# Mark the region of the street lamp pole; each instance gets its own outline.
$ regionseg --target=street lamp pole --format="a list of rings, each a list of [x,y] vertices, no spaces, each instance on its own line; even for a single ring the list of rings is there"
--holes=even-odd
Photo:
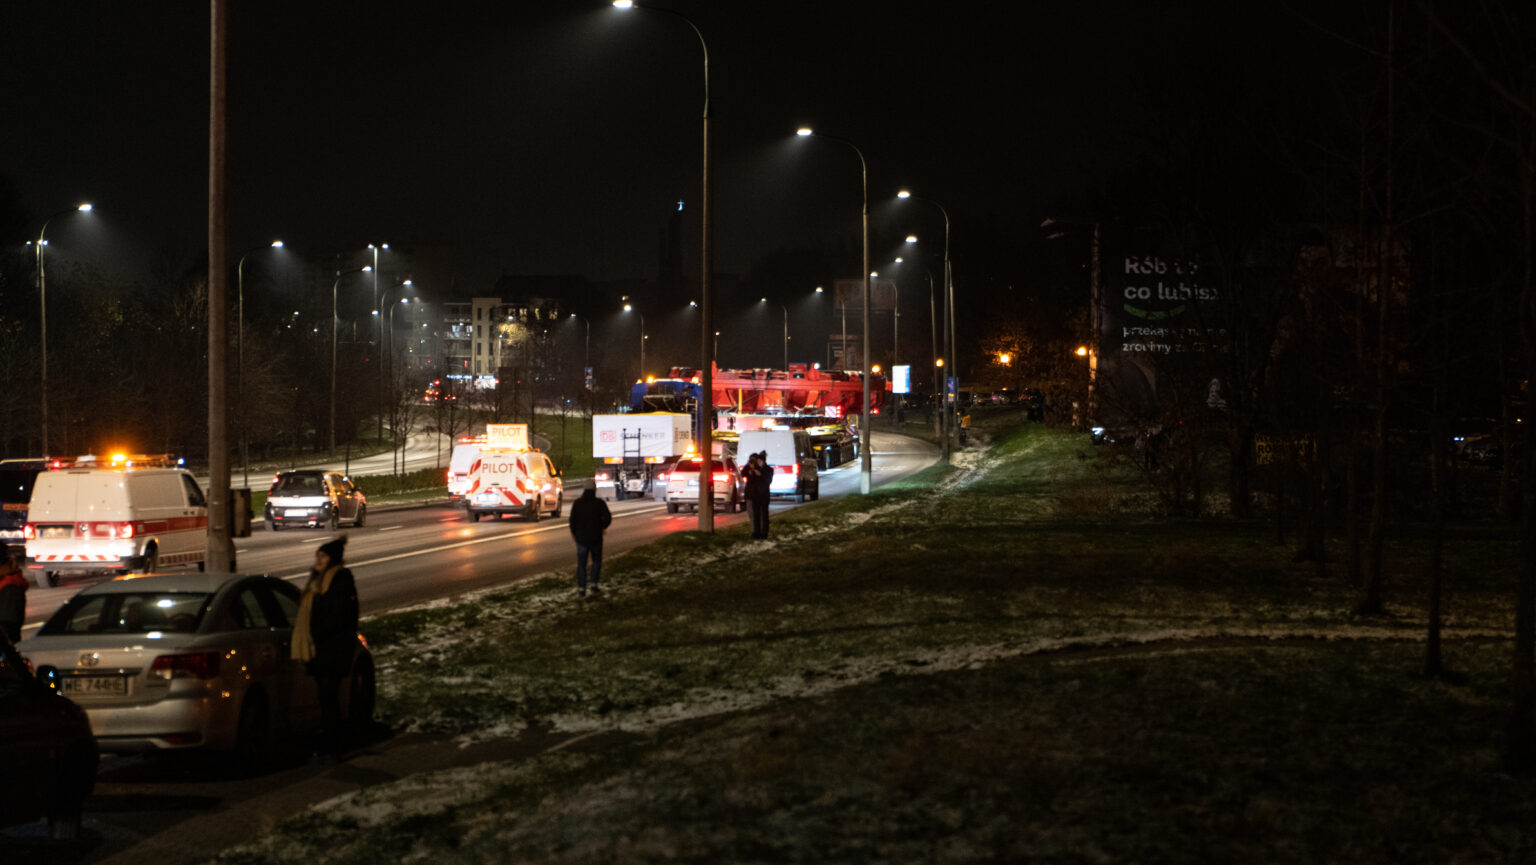
[[[948,359],[958,384],[958,366],[955,355],[954,299],[950,253],[950,219],[946,209],[936,201],[912,195],[908,190],[902,189],[897,194],[897,198],[917,200],[932,205],[940,211],[944,218],[945,232],[943,281],[945,298],[946,318],[944,357]],[[950,403],[947,382],[942,389],[943,421],[943,461],[947,466],[951,460],[951,442],[955,421]]]
[[[413,280],[407,279],[390,287],[378,299],[381,304],[388,307],[387,329],[384,315],[380,315],[381,334],[387,330],[388,340],[388,347],[385,351],[384,339],[380,339],[379,348],[384,355],[381,367],[383,388],[380,403],[380,424],[379,435],[382,439],[382,419],[385,412],[391,414],[392,471],[395,461],[393,454],[399,450],[393,417],[396,404],[393,373],[393,339],[394,335],[393,316],[396,304],[392,302],[384,303],[395,289],[413,287]],[[407,303],[409,299],[401,298],[400,303]],[[379,310],[375,310],[375,314],[379,315]]]
[[[381,250],[389,250],[388,243],[368,244],[373,256],[372,273],[372,309],[376,314],[380,310],[379,273],[379,254]],[[384,364],[378,364],[379,372],[377,409],[378,417],[377,437],[382,440],[382,430],[385,395],[385,377]],[[383,337],[382,330],[384,322],[381,315],[377,328],[376,353],[383,350]]]
[[[256,250],[249,250],[239,257],[237,264],[237,415],[240,426],[241,452],[243,471],[243,487],[249,489],[249,469],[247,423],[244,395],[243,356],[243,265],[247,256]],[[281,240],[275,240],[266,248],[283,248],[285,243]]]
[[[700,350],[701,355],[699,417],[699,436],[702,440],[702,458],[708,461],[712,456],[713,408],[712,384],[714,353],[710,350],[713,327],[713,293],[712,194],[710,172],[711,141],[710,136],[709,48],[700,29],[688,16],[666,8],[646,5],[640,8],[669,14],[683,21],[693,30],[701,45],[703,65],[701,223],[702,227],[701,247]],[[714,532],[713,472],[703,470],[700,474],[698,506],[698,529],[702,532]],[[637,4],[632,0],[613,0],[613,5],[620,9],[634,8]]]
[[[53,219],[74,212],[92,212],[93,204],[83,203],[75,207],[55,214],[44,221],[35,242],[36,249],[38,284],[40,303],[40,341],[41,357],[40,374],[41,396],[41,425],[40,432],[43,456],[49,455],[48,405],[48,387],[46,289],[45,267],[46,229]]]
[[[333,283],[333,307],[331,337],[331,369],[329,419],[329,453],[334,458],[336,438],[337,351],[338,327],[338,290],[340,279],[346,275],[362,272],[374,272],[371,266],[364,267],[338,273]]]
[[[807,127],[803,127],[796,131],[800,137],[816,136],[839,142],[851,148],[859,158],[861,170],[862,208],[861,214],[863,330],[861,352],[863,356],[862,395],[862,409],[860,423],[860,451],[861,457],[860,494],[869,494],[872,486],[871,421],[871,358],[869,350],[870,340],[870,313],[871,275],[869,259],[869,221],[867,163],[861,150],[849,140],[816,132]]]

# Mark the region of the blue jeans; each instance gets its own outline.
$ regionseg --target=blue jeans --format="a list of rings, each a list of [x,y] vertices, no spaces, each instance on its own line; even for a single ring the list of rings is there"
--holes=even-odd
[[[586,545],[578,543],[576,547],[577,553],[577,581],[578,589],[583,591],[587,588],[588,560],[590,555],[591,563],[591,585],[593,589],[597,589],[599,585],[602,559],[602,544]]]

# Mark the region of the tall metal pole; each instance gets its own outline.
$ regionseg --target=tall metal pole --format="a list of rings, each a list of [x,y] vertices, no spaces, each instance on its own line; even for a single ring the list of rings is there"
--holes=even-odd
[[[926,270],[930,292],[930,313],[931,347],[930,380],[932,389],[928,398],[932,399],[938,392],[939,369],[937,363],[939,356],[935,292],[933,276],[930,270]],[[942,419],[940,413],[934,412],[935,434],[939,434],[942,428]]]
[[[861,160],[862,212],[861,222],[863,254],[862,273],[863,333],[861,351],[864,363],[862,395],[863,404],[860,425],[861,444],[860,449],[861,459],[860,492],[866,495],[870,493],[872,485],[872,420],[871,397],[872,359],[869,349],[870,343],[870,318],[871,284],[869,252],[869,221],[867,165],[861,150],[850,143]]]
[[[337,349],[338,331],[338,294],[339,282],[342,277],[352,273],[373,271],[370,266],[359,269],[338,273],[333,283],[333,308],[331,334],[331,361],[329,421],[329,455],[334,457],[336,442]],[[449,381],[445,369],[444,382]]]
[[[249,489],[249,463],[248,456],[247,423],[245,409],[243,363],[243,264],[249,252],[240,255],[237,265],[237,357],[236,388],[237,404],[236,413],[239,430],[243,476],[242,488]]]
[[[683,21],[693,30],[701,45],[703,64],[702,161],[701,206],[700,390],[698,428],[701,454],[706,466],[712,454],[713,406],[712,386],[714,355],[712,349],[713,318],[712,301],[713,296],[712,193],[710,175],[710,95],[708,46],[699,27],[685,15],[666,8],[646,5],[642,8],[669,14]],[[700,471],[698,510],[698,531],[709,533],[714,531],[713,488],[713,472]],[[638,6],[631,0],[614,0],[613,5],[621,10]]]
[[[62,211],[51,216],[44,221],[35,242],[36,250],[39,299],[40,305],[40,383],[41,393],[40,434],[42,451],[45,456],[50,453],[50,445],[48,423],[48,392],[47,333],[46,296],[45,251],[47,245],[46,230],[48,226],[54,219],[72,211]],[[94,207],[88,203],[82,203],[71,210],[81,212],[90,212]]]
[[[377,327],[378,334],[375,353],[377,362],[377,354],[383,350],[383,317],[380,313],[379,270],[378,260],[380,248],[387,248],[387,244],[370,244],[373,254],[373,275],[372,284],[373,304],[372,308],[379,319]],[[378,363],[379,371],[376,410],[378,414],[377,429],[376,437],[382,440],[382,432],[385,394],[384,364]]]
[[[46,229],[50,219],[44,222],[37,241],[37,265],[40,305],[40,335],[41,357],[40,377],[41,395],[41,434],[42,455],[50,456],[50,448],[48,424],[48,391],[47,335],[45,261]]]
[[[209,488],[207,498],[207,536],[204,562],[206,570],[229,572],[236,570],[235,550],[231,534],[230,481],[227,392],[227,214],[226,55],[228,40],[228,10],[226,0],[211,0],[209,180],[208,216],[209,280],[208,305],[209,347],[208,376]]]
[[[789,367],[788,354],[788,341],[789,343],[787,306],[780,304],[784,314],[783,347],[784,347],[784,364],[783,369],[787,372]]]

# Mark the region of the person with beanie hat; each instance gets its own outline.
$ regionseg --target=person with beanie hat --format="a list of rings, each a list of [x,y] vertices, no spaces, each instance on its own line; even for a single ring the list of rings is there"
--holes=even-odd
[[[314,565],[302,593],[291,640],[291,657],[304,663],[307,671],[315,680],[321,714],[322,728],[319,752],[326,757],[333,757],[341,751],[344,742],[340,696],[341,683],[351,674],[359,617],[359,606],[353,573],[343,565],[346,537],[341,535],[317,548]]]

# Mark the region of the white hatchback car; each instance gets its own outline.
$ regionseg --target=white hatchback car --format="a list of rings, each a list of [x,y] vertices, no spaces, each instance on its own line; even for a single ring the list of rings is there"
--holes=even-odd
[[[276,740],[300,741],[318,731],[320,716],[314,680],[289,655],[289,640],[301,593],[292,584],[272,577],[190,573],[121,579],[90,586],[69,599],[36,633],[16,646],[40,675],[84,710],[102,752],[131,752],[201,748],[233,751],[241,766],[253,770],[265,763]],[[359,636],[350,679],[343,686],[343,709],[354,726],[371,720],[375,696],[374,665],[366,645]]]

